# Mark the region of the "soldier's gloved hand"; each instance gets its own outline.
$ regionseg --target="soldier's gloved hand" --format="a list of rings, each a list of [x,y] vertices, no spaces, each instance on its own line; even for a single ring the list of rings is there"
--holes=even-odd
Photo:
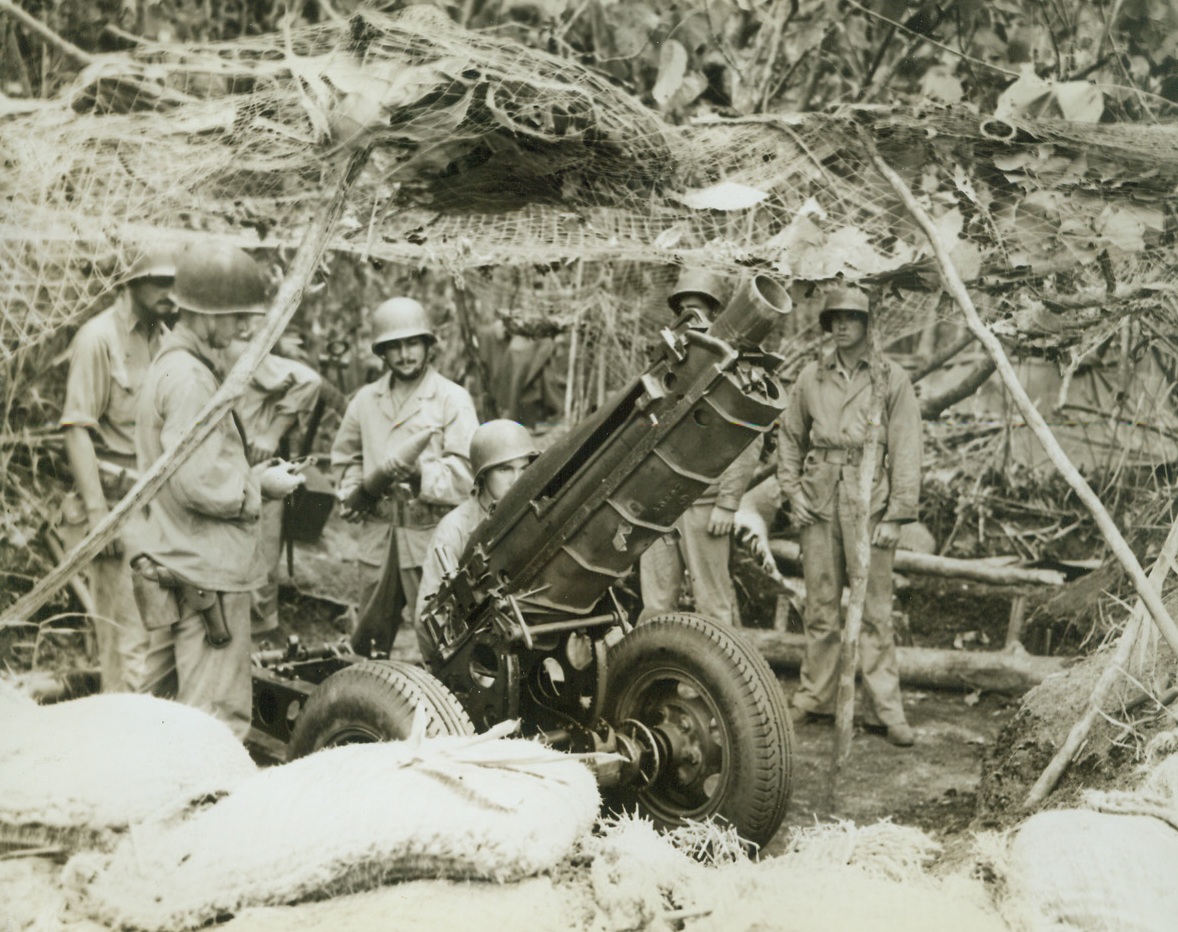
[[[887,549],[895,548],[898,544],[901,531],[901,524],[893,521],[881,521],[876,527],[872,535],[872,546]]]
[[[281,461],[265,469],[261,475],[261,491],[264,498],[277,499],[284,498],[306,481],[304,476],[296,472],[297,466],[288,462]]]
[[[712,509],[707,526],[707,531],[710,536],[723,537],[729,535],[733,529],[735,521],[735,511],[716,504]]]
[[[817,519],[803,493],[798,492],[790,497],[792,520],[797,527],[804,528],[814,523]]]

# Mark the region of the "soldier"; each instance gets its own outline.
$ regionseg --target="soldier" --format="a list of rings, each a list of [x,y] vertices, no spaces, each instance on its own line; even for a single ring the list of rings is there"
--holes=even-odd
[[[283,439],[299,421],[309,418],[318,401],[322,382],[321,376],[308,365],[272,352],[261,360],[236,407],[249,442],[247,454],[251,464],[263,463],[277,453]],[[251,595],[251,618],[254,636],[273,632],[279,628],[277,584],[281,551],[283,502],[275,500],[262,503],[261,530],[267,569],[267,582]],[[225,353],[225,367],[233,366],[247,345],[246,341],[235,339]]]
[[[132,485],[135,466],[134,436],[137,400],[149,365],[159,350],[161,337],[168,332],[164,319],[173,311],[169,296],[176,268],[171,250],[158,248],[142,252],[127,271],[115,303],[82,326],[71,344],[66,392],[61,419],[67,457],[90,529],[99,523]],[[128,552],[121,537],[116,536],[90,565],[90,581],[97,614],[94,623],[103,691],[136,691],[141,684],[148,641],[133,596]]]
[[[429,361],[436,339],[423,305],[409,297],[394,297],[379,305],[372,315],[373,351],[390,373],[359,389],[347,407],[332,448],[331,463],[337,471],[341,517],[361,522],[359,556],[366,577],[361,595],[361,613],[352,636],[352,647],[362,655],[390,650],[402,620],[414,618],[421,573],[433,532],[442,516],[469,496],[473,483],[468,456],[471,438],[479,422],[468,391],[439,374]],[[428,641],[419,630],[418,641],[423,647]]]
[[[819,318],[821,328],[833,336],[834,350],[803,369],[793,389],[780,433],[778,476],[782,491],[790,503],[794,522],[800,527],[806,597],[806,646],[799,687],[792,699],[792,716],[797,723],[818,714],[831,714],[836,699],[842,623],[841,595],[847,580],[846,568],[854,553],[853,512],[871,394],[871,372],[868,355],[869,300],[861,290],[839,289],[827,296]],[[880,376],[886,378],[878,464],[872,487],[869,520],[871,548],[860,644],[861,667],[868,707],[864,715],[868,727],[885,727],[889,743],[909,747],[915,742],[902,705],[892,623],[892,567],[901,525],[916,520],[921,468],[921,420],[914,389],[900,365],[882,358]]]
[[[690,574],[695,607],[698,612],[719,622],[731,625],[739,624],[739,615],[729,569],[730,542],[739,503],[751,480],[762,449],[759,439],[748,447],[675,523],[674,532],[653,543],[640,558],[640,580],[643,609],[638,618],[640,623],[655,616],[678,610],[684,582],[684,569]],[[682,272],[668,302],[676,316],[691,315],[696,319],[687,326],[703,330],[725,305],[728,295],[726,283],[718,276],[707,271],[687,269]]]
[[[224,720],[243,739],[250,728],[252,697],[250,666],[250,594],[267,578],[258,523],[263,498],[284,498],[302,481],[287,463],[252,469],[247,458],[247,443],[235,412],[221,420],[195,453],[180,466],[145,508],[134,530],[138,553],[133,557],[135,594],[150,640],[143,690],[199,707]],[[178,321],[148,371],[139,402],[135,441],[139,469],[147,469],[190,428],[220,386],[219,353],[248,332],[251,315],[264,314],[265,292],[263,277],[252,257],[230,245],[192,246],[179,255],[172,298],[179,309]]]
[[[421,617],[428,601],[440,587],[444,576],[454,571],[474,530],[493,512],[495,506],[518,480],[528,465],[540,454],[527,428],[512,420],[498,419],[479,425],[472,438],[470,448],[470,464],[474,474],[474,494],[440,520],[433,536],[428,556],[424,562],[415,615]]]

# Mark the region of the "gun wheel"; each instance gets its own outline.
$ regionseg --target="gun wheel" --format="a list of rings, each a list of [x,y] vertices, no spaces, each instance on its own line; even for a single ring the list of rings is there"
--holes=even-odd
[[[469,717],[452,693],[437,679],[421,668],[398,661],[362,661],[330,675],[310,696],[299,715],[290,741],[290,758],[295,759],[324,748],[350,744],[408,739],[418,710],[426,716],[426,736],[453,735],[474,735],[474,728]]]
[[[655,746],[647,749],[642,758],[657,761],[657,771],[647,783],[619,788],[617,802],[648,817],[663,829],[712,818],[734,825],[741,837],[762,847],[773,837],[784,817],[791,790],[792,731],[780,685],[763,657],[732,629],[696,615],[680,613],[659,616],[635,628],[610,651],[606,721],[621,723],[628,719],[642,723]]]

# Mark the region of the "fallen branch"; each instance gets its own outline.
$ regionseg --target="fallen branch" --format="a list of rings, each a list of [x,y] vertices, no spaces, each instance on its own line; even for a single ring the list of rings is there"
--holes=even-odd
[[[1061,658],[1029,654],[1021,645],[1012,649],[970,651],[898,646],[896,650],[900,681],[906,686],[968,691],[978,690],[1004,695],[1019,696],[1040,683],[1049,676],[1064,671],[1067,660]],[[794,671],[800,669],[805,649],[805,635],[766,629],[742,628],[740,633],[760,651],[770,665],[781,670]]]
[[[219,388],[192,425],[175,444],[147,469],[123,499],[31,590],[11,605],[0,618],[0,628],[23,623],[115,536],[133,510],[150,501],[172,474],[193,454],[242,395],[256,367],[274,344],[299,306],[305,290],[344,206],[347,192],[366,160],[367,152],[361,151],[351,156],[331,197],[310,224],[271,307],[259,328]]]
[[[83,66],[93,63],[95,57],[60,36],[44,24],[8,0],[0,0],[0,11],[8,14],[36,35],[44,42]]]
[[[990,358],[983,358],[973,365],[957,382],[938,395],[920,399],[920,413],[923,420],[937,419],[945,410],[976,393],[989,379],[997,367]]]
[[[861,132],[860,137],[876,168],[890,184],[927,236],[939,266],[943,284],[962,310],[968,326],[995,362],[1000,375],[1017,408],[1055,466],[1090,512],[1113,553],[1125,569],[1158,628],[1173,651],[1178,654],[1178,628],[1113,519],[1096,494],[1070,460],[1041,414],[1029,397],[997,338],[983,323],[931,217],[918,202],[907,185],[879,154],[870,135]]]
[[[896,550],[894,568],[897,572],[937,576],[952,579],[962,579],[994,585],[1020,586],[1025,585],[1062,585],[1066,580],[1065,573],[1055,570],[999,564],[985,560],[973,560],[948,557],[905,550]],[[772,539],[770,543],[770,550],[776,558],[794,564],[800,563],[800,546],[796,542],[783,539]]]
[[[1103,706],[1115,682],[1125,669],[1136,642],[1144,634],[1145,610],[1140,600],[1135,607],[1119,639],[1115,652],[1092,691],[1084,715],[1073,726],[1064,742],[1029,792],[1023,808],[1032,809],[1040,805],[1055,787],[1085,741],[1097,717],[1103,714]],[[1171,570],[1178,555],[1178,521],[1171,528],[1161,553],[1154,564],[1149,577],[1150,585],[1160,591],[1164,580]]]
[[[871,553],[869,513],[876,466],[880,456],[879,446],[885,390],[888,374],[880,353],[876,329],[869,327],[867,358],[870,376],[870,394],[861,460],[858,468],[856,494],[852,502],[853,553],[848,565],[849,600],[841,634],[838,677],[835,705],[835,727],[827,789],[827,812],[834,813],[837,807],[838,780],[850,755],[855,698],[855,684],[858,667],[860,635],[866,600]]]
[[[976,339],[973,334],[967,331],[963,336],[910,374],[909,378],[914,383],[918,382],[939,369],[972,344]]]

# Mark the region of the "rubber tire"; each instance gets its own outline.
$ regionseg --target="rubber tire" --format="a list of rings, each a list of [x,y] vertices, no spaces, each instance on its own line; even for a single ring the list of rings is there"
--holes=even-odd
[[[347,743],[402,740],[409,737],[417,710],[422,709],[426,716],[426,736],[455,735],[473,735],[475,730],[471,720],[454,695],[438,679],[419,667],[400,661],[366,660],[352,665],[336,672],[323,681],[306,702],[296,722],[289,746],[289,759],[293,760],[321,749]]]
[[[640,718],[641,698],[664,679],[686,682],[707,699],[716,714],[726,763],[720,770],[721,784],[703,804],[687,811],[660,792],[660,780],[646,788],[622,787],[607,794],[607,801],[649,817],[662,830],[711,817],[734,826],[742,838],[762,847],[770,841],[783,821],[792,789],[793,733],[781,686],[762,655],[732,628],[695,614],[671,613],[658,616],[638,626],[614,646],[609,654],[606,720],[616,728],[629,718]],[[658,722],[644,721],[650,727]]]

